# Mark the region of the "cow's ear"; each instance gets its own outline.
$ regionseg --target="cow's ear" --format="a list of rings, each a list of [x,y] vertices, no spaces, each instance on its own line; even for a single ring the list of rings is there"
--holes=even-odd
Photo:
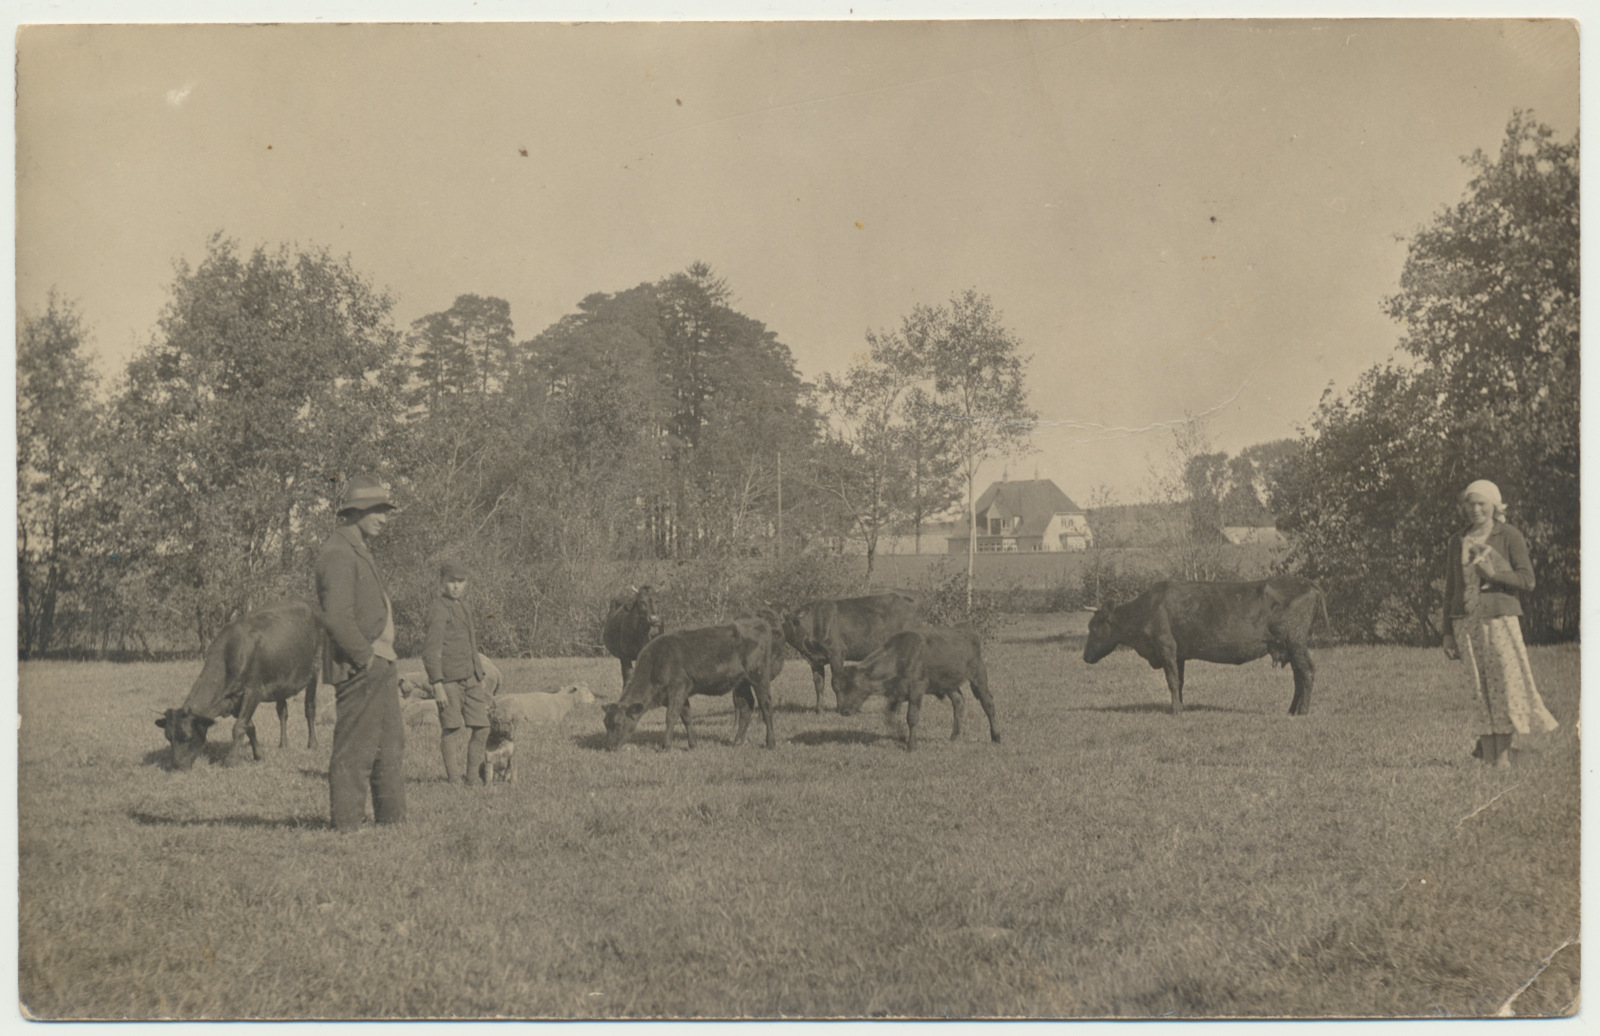
[[[201,716],[196,716],[193,721],[199,726],[201,730],[207,730],[215,723],[215,719]]]
[[[156,719],[154,722],[157,727],[165,729],[168,726],[167,719],[164,715],[163,717]]]
[[[630,718],[637,719],[645,711],[645,707],[643,703],[632,703],[626,707],[626,713]]]

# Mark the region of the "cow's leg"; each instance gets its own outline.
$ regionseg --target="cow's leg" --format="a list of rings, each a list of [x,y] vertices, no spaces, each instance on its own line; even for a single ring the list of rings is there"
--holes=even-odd
[[[248,739],[252,758],[258,761],[262,758],[253,721],[253,715],[259,703],[252,694],[248,694],[241,703],[241,707],[233,728],[231,745],[224,765],[231,766],[239,763],[242,744]]]
[[[681,694],[679,684],[675,681],[668,685],[665,692],[666,710],[663,751],[669,750],[678,713],[687,699],[687,689],[683,688]]]
[[[684,698],[680,713],[687,741],[688,748],[692,750],[695,746],[695,736],[691,720],[690,698],[686,695]]]
[[[813,677],[816,700],[815,711],[819,715],[822,711],[824,680],[824,663],[810,662]]]
[[[681,673],[666,686],[664,695],[667,711],[663,747],[664,751],[670,749],[675,719],[683,718],[686,736],[689,740],[689,747],[693,748],[693,734],[689,719],[689,700],[693,687],[692,681],[685,675]]]
[[[916,741],[916,727],[920,717],[920,712],[923,695],[925,688],[925,681],[907,681],[906,719],[907,723],[907,750],[914,750]]]
[[[1180,715],[1183,710],[1182,691],[1184,679],[1183,664],[1183,659],[1175,659],[1169,655],[1164,658],[1162,667],[1166,677],[1171,698],[1171,711],[1173,715]]]
[[[308,728],[308,738],[307,745],[308,749],[317,747],[316,724],[318,676],[313,674],[305,688],[304,713]]]
[[[988,721],[992,742],[998,742],[1001,738],[996,724],[994,703],[988,687],[986,667],[980,658],[969,673],[969,682],[972,693],[982,708]]]
[[[1291,715],[1306,715],[1310,712],[1311,696],[1314,682],[1315,668],[1308,649],[1304,644],[1297,641],[1289,644],[1289,660],[1294,676],[1295,691],[1289,711]]]
[[[631,673],[632,665],[631,661],[627,659],[621,659],[620,662],[623,685],[625,689]]]
[[[951,741],[959,740],[961,729],[961,722],[964,710],[964,695],[958,687],[949,692],[948,696],[953,710]]]
[[[275,702],[275,708],[280,724],[280,741],[278,747],[280,751],[287,747],[287,725],[288,699],[280,699]]]
[[[753,692],[747,682],[734,690],[733,694],[736,723],[735,735],[732,743],[737,746],[743,743],[754,707]]]
[[[766,730],[766,747],[771,749],[776,748],[774,718],[774,713],[770,693],[770,679],[764,672],[750,681],[753,696],[762,716]]]

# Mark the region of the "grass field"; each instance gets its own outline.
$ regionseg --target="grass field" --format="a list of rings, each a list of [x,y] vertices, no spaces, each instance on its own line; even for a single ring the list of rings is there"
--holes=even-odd
[[[1350,647],[1318,650],[1319,684],[1310,717],[1290,718],[1291,674],[1262,661],[1241,668],[1191,664],[1184,717],[1170,717],[1162,677],[1124,650],[1091,667],[1080,660],[1083,616],[1018,617],[985,647],[1004,741],[992,745],[974,703],[961,741],[948,742],[949,706],[928,703],[918,752],[908,754],[873,702],[858,716],[812,715],[809,671],[792,659],[777,683],[779,748],[730,747],[731,703],[695,698],[701,746],[660,753],[663,712],[647,714],[629,748],[602,752],[600,705],[621,688],[612,659],[506,660],[509,693],[584,681],[602,698],[519,740],[520,783],[470,791],[445,785],[427,716],[409,729],[409,822],[341,837],[326,829],[331,693],[326,694],[319,750],[307,750],[299,708],[290,714],[290,747],[257,764],[169,773],[154,711],[180,703],[199,664],[23,663],[19,755],[19,985],[24,1008],[36,1018],[746,1017],[1427,1017],[1492,1015],[1510,998],[1518,1016],[1572,1013],[1579,990],[1579,650],[1574,646],[1533,649],[1535,676],[1562,729],[1530,744],[1511,771],[1486,770],[1468,755],[1476,731],[1457,668],[1436,651]],[[276,746],[276,719],[258,714],[264,745]],[[220,758],[226,722],[213,734],[210,761]]]

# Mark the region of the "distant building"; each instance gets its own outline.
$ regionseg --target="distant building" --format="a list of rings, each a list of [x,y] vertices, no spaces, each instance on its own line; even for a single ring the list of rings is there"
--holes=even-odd
[[[1287,545],[1288,539],[1273,526],[1224,526],[1221,531],[1224,538],[1232,545],[1263,545],[1277,547]]]
[[[907,532],[880,535],[877,545],[877,554],[882,555],[910,555],[922,553],[944,553],[947,548],[941,545],[958,532],[964,535],[966,527],[965,522],[943,522],[926,522],[921,525],[920,536]]]
[[[1086,512],[1072,501],[1049,479],[992,483],[974,506],[978,524],[977,551],[988,553],[1082,551],[1093,545],[1093,534],[1088,524]],[[949,554],[966,553],[969,541],[969,526],[963,521],[948,541]]]

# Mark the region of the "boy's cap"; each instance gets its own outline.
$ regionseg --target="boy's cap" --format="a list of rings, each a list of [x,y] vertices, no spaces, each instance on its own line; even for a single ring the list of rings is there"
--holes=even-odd
[[[443,580],[464,580],[470,578],[470,574],[465,565],[455,561],[446,561],[440,565],[440,575]]]

